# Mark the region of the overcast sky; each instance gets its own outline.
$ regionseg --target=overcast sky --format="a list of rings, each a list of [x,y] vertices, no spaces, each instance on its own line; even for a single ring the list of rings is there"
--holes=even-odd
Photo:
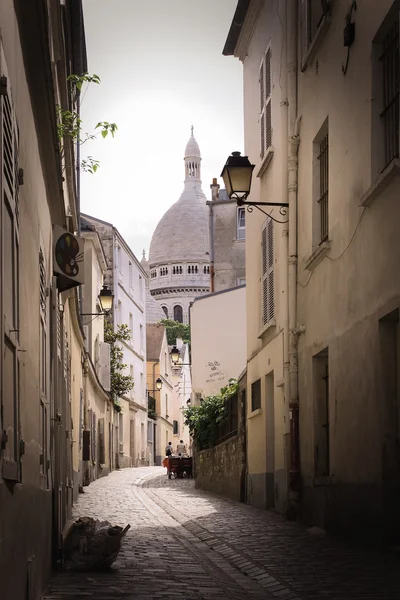
[[[148,252],[152,234],[162,215],[179,197],[183,188],[184,170],[183,154],[192,126],[202,154],[202,173],[203,191],[209,199],[212,177],[219,176],[228,154],[235,149],[243,152],[242,66],[238,59],[221,55],[238,0],[92,0],[84,0],[85,23],[89,73],[99,74],[102,84],[89,86],[83,93],[82,110],[83,130],[89,133],[98,121],[116,122],[119,129],[114,139],[99,139],[82,145],[82,158],[89,155],[101,161],[96,175],[82,174],[82,211],[113,223],[119,230],[140,260],[143,247]]]

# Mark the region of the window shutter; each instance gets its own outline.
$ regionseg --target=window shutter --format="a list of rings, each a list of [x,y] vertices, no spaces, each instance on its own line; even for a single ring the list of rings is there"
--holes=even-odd
[[[111,391],[110,368],[110,344],[103,342],[99,342],[99,358],[100,362],[99,371],[99,378],[103,388],[107,391]]]
[[[99,463],[101,464],[105,464],[105,439],[104,422],[104,418],[100,418],[98,421],[99,433]]]
[[[90,449],[91,445],[90,430],[84,430],[83,433],[82,439],[83,443],[82,458],[83,461],[89,461],[90,459]]]
[[[274,256],[273,233],[273,220],[268,218],[266,223],[262,230],[262,237],[261,241],[262,251],[261,253],[262,257],[262,325],[264,326],[273,319],[275,315],[274,292]]]
[[[259,74],[260,98],[260,132],[261,150],[260,155],[262,159],[268,149],[272,144],[272,126],[271,103],[272,82],[271,77],[271,48],[269,47],[266,52],[261,65]]]
[[[0,357],[2,364],[0,423],[0,435],[1,441],[0,450],[2,457],[2,475],[4,479],[18,481],[20,477],[20,427],[19,422],[20,404],[19,332],[19,217],[18,194],[18,130],[3,47],[0,47],[0,147],[2,151],[0,182],[1,209],[3,217],[1,223],[0,236],[3,248],[3,328],[2,351]]]

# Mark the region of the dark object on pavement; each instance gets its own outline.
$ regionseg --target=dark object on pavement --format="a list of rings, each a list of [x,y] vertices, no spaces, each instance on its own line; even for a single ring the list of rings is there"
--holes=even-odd
[[[63,555],[65,569],[71,571],[95,571],[108,569],[113,564],[117,557],[121,547],[121,541],[130,527],[128,524],[124,529],[118,526],[113,526],[107,521],[101,521],[88,517],[83,517],[70,524],[64,536],[63,547]]]

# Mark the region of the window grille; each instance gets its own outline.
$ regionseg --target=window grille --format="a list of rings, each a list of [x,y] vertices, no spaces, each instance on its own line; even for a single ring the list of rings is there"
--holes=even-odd
[[[261,379],[259,379],[252,383],[251,390],[251,407],[252,411],[254,411],[261,408]]]
[[[260,153],[261,159],[263,159],[268,149],[272,144],[272,128],[271,105],[271,48],[269,47],[266,52],[260,67],[259,77],[260,95],[260,134],[261,146]]]
[[[380,118],[384,128],[384,143],[385,161],[384,168],[395,158],[399,157],[399,111],[400,107],[399,102],[400,78],[399,67],[400,69],[399,50],[399,13],[396,11],[396,18],[386,35],[382,41],[382,52],[380,56],[382,71],[383,101],[383,109],[380,114]]]
[[[274,289],[274,252],[273,229],[273,221],[268,217],[265,225],[262,231],[262,238],[261,242],[262,250],[262,322],[263,326],[270,322],[275,316]]]
[[[319,144],[319,152],[318,156],[319,168],[319,195],[318,202],[320,209],[320,243],[328,239],[329,227],[328,217],[329,209],[328,203],[329,195],[329,138],[327,133],[322,139]]]

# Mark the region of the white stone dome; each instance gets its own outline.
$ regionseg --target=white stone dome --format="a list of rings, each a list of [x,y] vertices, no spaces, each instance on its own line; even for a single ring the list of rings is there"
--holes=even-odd
[[[206,204],[207,199],[201,188],[200,169],[201,158],[199,146],[193,135],[193,128],[192,134],[187,144],[185,152],[185,176],[184,189],[178,201],[168,209],[159,222],[152,237],[148,261],[150,269],[161,264],[165,265],[175,262],[209,262],[209,210]]]

